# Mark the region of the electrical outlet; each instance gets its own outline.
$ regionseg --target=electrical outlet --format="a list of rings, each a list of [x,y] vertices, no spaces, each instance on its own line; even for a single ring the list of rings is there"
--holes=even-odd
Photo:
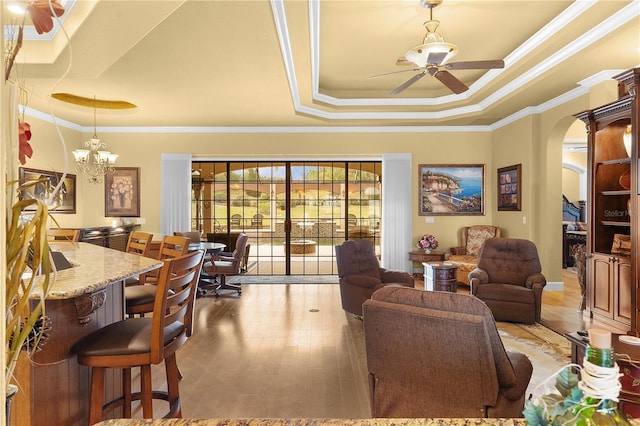
[[[433,217],[426,217],[426,223],[433,223],[435,222],[435,218]]]
[[[522,219],[523,224],[526,224],[527,223],[527,219],[526,216],[523,216]]]

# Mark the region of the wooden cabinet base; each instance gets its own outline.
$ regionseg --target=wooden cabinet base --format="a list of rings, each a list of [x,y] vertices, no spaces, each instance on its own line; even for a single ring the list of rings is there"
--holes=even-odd
[[[87,298],[83,296],[83,300],[72,299],[50,300],[46,301],[46,314],[51,320],[52,326],[49,339],[44,346],[42,351],[34,354],[30,361],[23,352],[16,368],[16,379],[20,388],[13,400],[11,413],[13,425],[43,425],[87,426],[88,422],[89,392],[89,368],[78,364],[72,346],[84,336],[101,327],[124,318],[123,301],[123,284],[119,283],[109,286],[88,299],[102,301],[102,305],[95,304],[88,308]],[[119,370],[110,370],[107,385],[105,398],[110,401],[121,394],[121,374]]]

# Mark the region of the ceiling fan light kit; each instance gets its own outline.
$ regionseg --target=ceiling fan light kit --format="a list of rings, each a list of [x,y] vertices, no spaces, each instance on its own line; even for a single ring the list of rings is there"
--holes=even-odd
[[[504,67],[504,60],[469,61],[461,62],[449,62],[458,52],[458,47],[452,43],[445,42],[441,34],[437,32],[440,22],[433,19],[433,8],[441,4],[443,0],[421,0],[419,5],[429,9],[430,19],[423,24],[427,31],[421,44],[408,51],[405,56],[397,61],[396,65],[409,65],[419,67],[412,70],[403,71],[420,71],[389,94],[397,95],[415,83],[427,74],[433,76],[453,92],[459,94],[469,89],[467,85],[446,70],[465,69],[492,69]],[[396,73],[392,72],[370,77],[379,77]]]

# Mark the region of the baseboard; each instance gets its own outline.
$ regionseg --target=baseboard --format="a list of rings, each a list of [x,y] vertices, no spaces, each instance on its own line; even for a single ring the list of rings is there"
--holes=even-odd
[[[564,291],[564,282],[547,282],[545,288],[544,286],[544,291]]]

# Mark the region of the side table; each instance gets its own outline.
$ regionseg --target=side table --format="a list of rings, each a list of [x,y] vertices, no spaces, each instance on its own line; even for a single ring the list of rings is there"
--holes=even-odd
[[[409,260],[416,262],[436,262],[445,260],[445,252],[433,251],[428,254],[423,251],[425,250],[415,250],[410,252],[409,253]]]
[[[413,250],[408,253],[409,259],[413,262],[422,264],[424,262],[438,262],[445,261],[445,252],[437,251],[433,251],[430,253],[425,253],[424,250]],[[420,279],[420,275],[423,273],[422,268],[418,269],[414,267],[418,265],[413,264],[412,269],[412,273],[416,279]]]
[[[424,286],[426,291],[447,291],[455,293],[457,290],[457,280],[456,278],[457,266],[452,263],[446,262],[423,262],[424,270]]]
[[[612,345],[615,355],[615,359],[620,368],[620,372],[624,374],[620,378],[620,382],[622,386],[619,396],[619,407],[624,414],[633,418],[640,418],[640,346],[627,344],[619,341],[620,334],[612,333]],[[589,340],[575,333],[564,334],[571,344],[571,362],[577,364],[582,365],[588,341]]]

